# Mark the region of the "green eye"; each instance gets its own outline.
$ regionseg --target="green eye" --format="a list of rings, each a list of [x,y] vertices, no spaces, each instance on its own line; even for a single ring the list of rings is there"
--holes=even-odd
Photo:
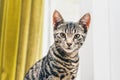
[[[73,37],[76,39],[80,38],[80,34],[77,34]]]
[[[60,33],[60,35],[62,38],[66,38],[66,35],[64,33]]]

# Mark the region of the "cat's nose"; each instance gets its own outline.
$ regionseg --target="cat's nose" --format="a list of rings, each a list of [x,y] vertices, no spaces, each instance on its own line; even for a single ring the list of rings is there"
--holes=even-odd
[[[68,43],[66,44],[70,47],[72,44],[73,43]]]

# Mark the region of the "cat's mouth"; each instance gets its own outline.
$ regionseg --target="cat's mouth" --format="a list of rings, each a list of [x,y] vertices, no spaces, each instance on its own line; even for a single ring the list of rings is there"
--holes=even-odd
[[[64,49],[67,53],[72,53],[74,51],[73,48],[69,47],[68,47]]]
[[[66,49],[71,50],[71,48],[69,47]]]
[[[63,50],[68,53],[72,53],[74,50],[74,48],[72,47],[64,47],[66,46],[62,47]]]

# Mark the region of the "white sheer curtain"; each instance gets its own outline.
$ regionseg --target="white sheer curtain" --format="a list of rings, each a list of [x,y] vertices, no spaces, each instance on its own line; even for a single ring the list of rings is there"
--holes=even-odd
[[[93,37],[94,55],[93,53],[94,57],[94,80],[120,80],[120,49],[120,25],[120,9],[117,8],[120,8],[120,4],[119,6],[120,1],[118,0],[96,0],[94,1],[93,2]]]

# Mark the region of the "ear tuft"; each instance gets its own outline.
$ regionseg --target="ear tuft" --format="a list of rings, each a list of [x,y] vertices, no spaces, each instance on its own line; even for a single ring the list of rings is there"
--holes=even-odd
[[[60,13],[56,10],[55,10],[53,14],[53,24],[55,28],[58,24],[63,23],[64,20],[63,19]]]
[[[79,24],[84,25],[87,29],[88,30],[91,18],[90,14],[88,13],[87,13],[80,19]]]

